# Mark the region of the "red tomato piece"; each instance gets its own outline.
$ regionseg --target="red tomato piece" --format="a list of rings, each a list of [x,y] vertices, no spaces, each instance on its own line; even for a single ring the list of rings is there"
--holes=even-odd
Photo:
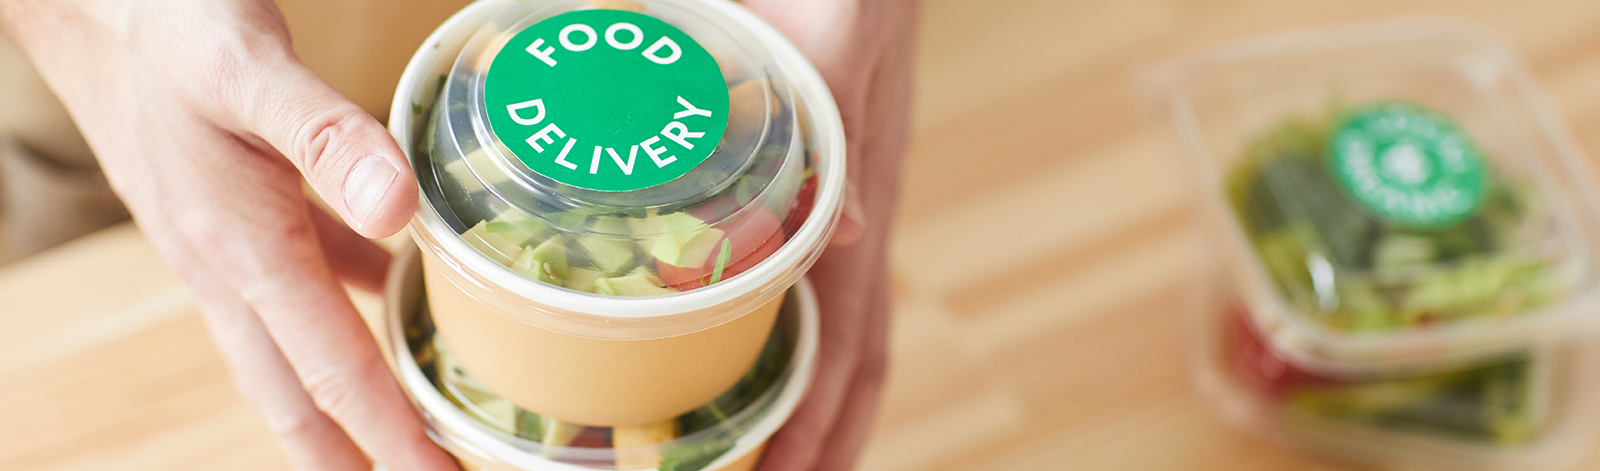
[[[725,232],[724,239],[731,242],[729,264],[723,268],[722,279],[730,278],[751,268],[777,251],[787,239],[781,231],[781,224],[775,214],[762,208],[753,208],[730,223],[720,223],[713,226]],[[658,261],[656,265],[658,274],[663,283],[680,291],[703,287],[710,283],[722,243],[720,239],[710,261],[697,268],[685,268]]]
[[[1309,387],[1332,385],[1334,381],[1311,373],[1297,367],[1286,357],[1274,350],[1253,324],[1243,306],[1235,304],[1230,309],[1224,335],[1226,360],[1233,373],[1245,386],[1270,399],[1277,400],[1298,389]]]
[[[817,177],[814,173],[804,181],[798,190],[794,201],[782,222],[783,233],[788,237],[792,238],[799,228],[812,212],[815,204],[817,188]]]

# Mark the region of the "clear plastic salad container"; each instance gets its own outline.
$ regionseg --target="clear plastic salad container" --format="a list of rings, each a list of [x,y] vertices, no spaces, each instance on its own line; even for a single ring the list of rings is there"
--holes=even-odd
[[[1252,320],[1243,303],[1217,295],[1194,311],[1192,369],[1201,391],[1229,423],[1272,439],[1341,461],[1357,462],[1385,469],[1442,470],[1560,470],[1574,467],[1592,444],[1594,410],[1592,404],[1595,343],[1572,342],[1532,348],[1454,366],[1389,373],[1346,375],[1311,372],[1269,343]]]
[[[1506,50],[1474,31],[1447,23],[1415,20],[1281,35],[1222,47],[1162,69],[1153,80],[1162,110],[1184,144],[1207,200],[1213,234],[1223,243],[1247,313],[1272,347],[1314,373],[1359,374],[1470,365],[1594,332],[1600,222],[1589,168],[1525,71]]]
[[[748,471],[758,462],[767,441],[787,419],[806,390],[814,372],[818,318],[814,294],[804,280],[791,287],[757,362],[729,389],[709,403],[681,415],[656,423],[607,427],[574,424],[520,408],[486,388],[464,370],[434,328],[426,301],[420,253],[411,247],[400,255],[390,271],[385,314],[378,327],[389,359],[406,392],[421,411],[429,433],[469,471],[579,471],[583,470]]]
[[[389,128],[408,153],[421,185],[422,206],[410,229],[423,252],[431,308],[438,331],[465,371],[516,406],[573,423],[601,426],[659,423],[703,406],[734,385],[757,360],[788,290],[820,255],[838,219],[845,174],[843,130],[835,105],[821,77],[780,34],[737,4],[718,0],[483,0],[464,9],[431,36],[410,63],[396,95]]]

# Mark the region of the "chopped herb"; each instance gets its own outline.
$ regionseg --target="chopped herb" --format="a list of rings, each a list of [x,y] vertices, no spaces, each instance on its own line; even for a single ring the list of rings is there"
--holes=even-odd
[[[727,239],[723,239],[721,247],[713,273],[709,284],[713,284],[718,282],[722,279],[723,272],[730,260],[732,251],[731,246],[731,241]]]

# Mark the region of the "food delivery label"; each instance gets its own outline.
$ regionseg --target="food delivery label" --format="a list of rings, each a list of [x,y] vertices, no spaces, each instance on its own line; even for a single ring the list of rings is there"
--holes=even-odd
[[[1335,130],[1330,146],[1332,170],[1341,187],[1364,207],[1381,218],[1397,224],[1421,227],[1437,227],[1460,222],[1476,212],[1486,195],[1487,172],[1479,151],[1463,131],[1447,117],[1416,105],[1402,102],[1394,102],[1361,109],[1346,116]]]
[[[648,188],[677,179],[703,162],[718,145],[728,124],[729,94],[717,61],[683,31],[649,15],[620,10],[583,10],[560,14],[533,24],[514,35],[494,57],[484,79],[483,100],[492,132],[532,171],[560,183],[589,190],[619,192]]]

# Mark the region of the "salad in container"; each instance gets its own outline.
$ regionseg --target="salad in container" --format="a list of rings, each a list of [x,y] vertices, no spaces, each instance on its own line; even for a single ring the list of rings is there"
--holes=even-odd
[[[778,318],[756,361],[733,386],[708,403],[668,420],[641,425],[593,426],[573,423],[519,407],[485,386],[464,369],[436,329],[426,300],[420,253],[411,245],[398,257],[388,276],[387,308],[377,331],[405,392],[419,408],[430,435],[469,471],[580,471],[584,470],[747,471],[754,468],[771,436],[788,419],[811,382],[816,357],[818,313],[814,294],[804,280],[793,286],[780,307]]]
[[[458,13],[431,36],[408,65],[394,103],[391,131],[406,150],[421,185],[421,207],[410,228],[423,254],[429,310],[440,340],[473,380],[517,408],[567,423],[591,427],[660,427],[719,398],[759,363],[789,289],[820,255],[838,219],[845,175],[844,135],[836,107],[821,77],[779,33],[736,3],[714,0],[483,0]]]
[[[1600,220],[1591,171],[1525,72],[1507,51],[1472,30],[1440,22],[1407,22],[1294,34],[1222,48],[1166,69],[1161,78],[1164,111],[1182,139],[1206,194],[1213,235],[1223,243],[1252,319],[1273,346],[1315,370],[1344,373],[1437,366],[1516,352],[1549,342],[1589,336],[1600,316],[1595,310]]]
[[[1554,469],[1574,456],[1573,442],[1588,437],[1587,429],[1566,419],[1584,408],[1570,399],[1587,391],[1582,369],[1597,320],[1600,213],[1590,169],[1526,72],[1505,49],[1473,30],[1443,21],[1412,20],[1287,34],[1223,47],[1161,69],[1153,80],[1162,110],[1185,147],[1205,194],[1211,239],[1222,246],[1228,272],[1227,308],[1209,307],[1196,331],[1200,382],[1231,419],[1348,458],[1443,469]]]

